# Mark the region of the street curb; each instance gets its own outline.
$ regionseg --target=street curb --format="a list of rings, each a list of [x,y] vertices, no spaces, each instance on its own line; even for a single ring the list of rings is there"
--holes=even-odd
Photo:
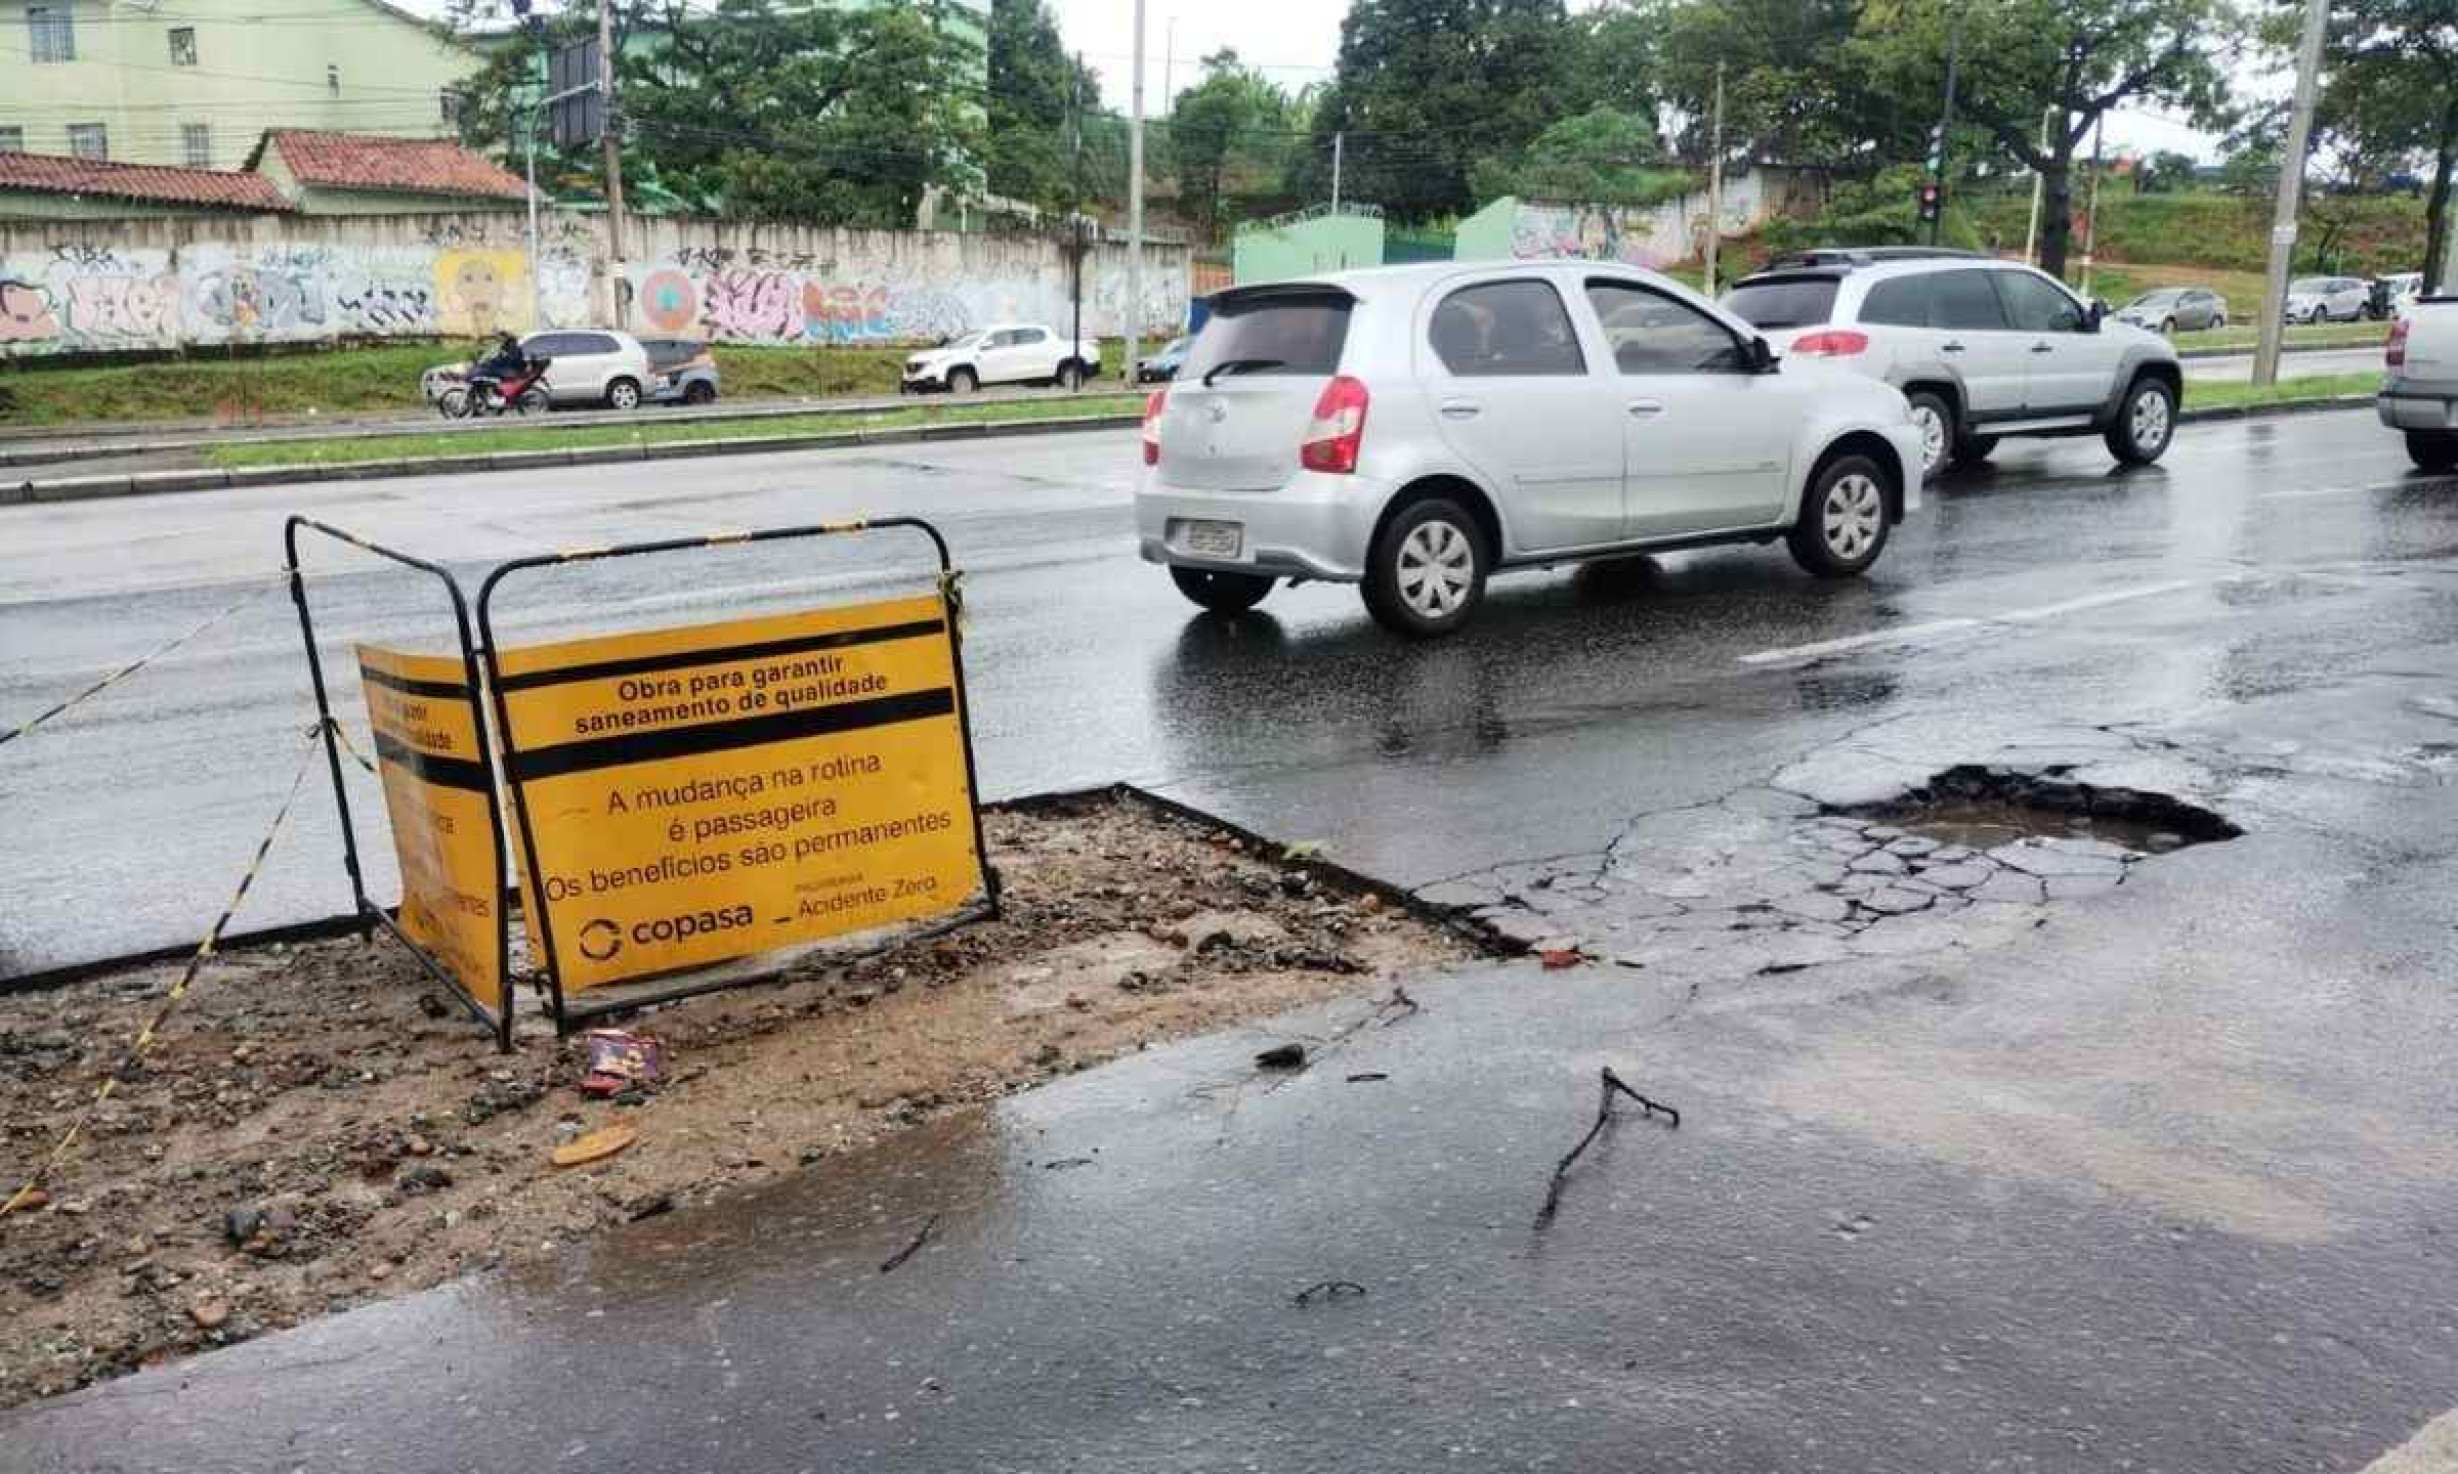
[[[71,502],[118,497],[336,480],[353,480],[633,462],[713,456],[1077,432],[1127,427],[1140,423],[1140,412],[1129,411],[1068,417],[989,421],[774,436],[741,436],[563,450],[507,451],[321,465],[306,463],[231,469],[174,470],[56,478],[0,484],[0,505]]]
[[[2321,344],[2282,345],[2281,354],[2286,355],[2312,353],[2361,351],[2367,349],[2386,349],[2386,332],[2382,338],[2370,341]],[[2249,346],[2241,348],[2198,348],[2178,351],[2177,357],[2183,361],[2254,356],[2256,350]]]
[[[2341,410],[2371,406],[2377,398],[2376,394],[2367,393],[2271,405],[2235,406],[2182,410],[2176,417],[2177,423],[2239,420]]]

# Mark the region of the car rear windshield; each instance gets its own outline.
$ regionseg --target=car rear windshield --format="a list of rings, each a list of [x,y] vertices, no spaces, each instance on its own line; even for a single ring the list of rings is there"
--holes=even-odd
[[[1823,323],[1829,321],[1839,283],[1834,277],[1795,277],[1745,281],[1735,286],[1722,298],[1723,307],[1762,329],[1780,329]]]
[[[660,368],[689,361],[705,352],[705,346],[697,341],[683,340],[648,340],[643,343],[653,366]]]
[[[1213,371],[1235,363],[1232,373],[1325,376],[1337,372],[1347,333],[1354,299],[1335,289],[1315,291],[1281,291],[1231,298],[1218,303],[1190,346],[1178,377],[1200,381]]]

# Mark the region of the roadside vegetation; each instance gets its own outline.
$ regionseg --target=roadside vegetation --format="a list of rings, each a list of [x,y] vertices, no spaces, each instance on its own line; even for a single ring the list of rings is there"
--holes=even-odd
[[[887,410],[818,412],[757,420],[709,423],[681,417],[662,420],[650,416],[635,423],[556,426],[550,423],[513,424],[497,429],[464,429],[327,439],[224,443],[205,451],[206,463],[223,469],[276,465],[340,465],[414,457],[657,445],[717,439],[744,446],[777,439],[945,424],[1039,422],[1084,418],[1123,418],[1140,408],[1142,396],[1112,393],[1052,394],[1049,398],[990,402],[937,401]]]
[[[2280,380],[2272,385],[2259,386],[2248,383],[2188,383],[2184,404],[2186,410],[2240,407],[2258,407],[2317,402],[2354,396],[2370,396],[2380,388],[2383,376],[2375,371]]]
[[[227,358],[202,351],[180,359],[61,368],[26,361],[0,370],[0,427],[36,427],[90,423],[204,420],[233,424],[330,416],[412,413],[428,408],[417,383],[424,369],[483,353],[483,344],[423,342]],[[714,349],[726,399],[809,399],[894,395],[909,346],[801,348],[718,344]],[[1123,339],[1103,341],[1104,366],[1115,372],[1124,351]]]

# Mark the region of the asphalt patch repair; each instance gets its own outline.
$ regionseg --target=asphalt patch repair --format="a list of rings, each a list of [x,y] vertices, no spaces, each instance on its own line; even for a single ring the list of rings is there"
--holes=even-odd
[[[898,1130],[1160,1042],[1350,994],[1390,993],[1397,978],[1481,956],[1480,943],[1275,845],[1121,793],[994,809],[985,818],[990,852],[1006,883],[1002,918],[849,961],[809,961],[777,980],[644,1011],[626,1024],[663,1044],[664,1082],[603,1101],[583,1097],[584,1049],[528,1017],[517,1053],[501,1056],[396,946],[348,939],[233,951],[212,962],[153,1050],[103,1110],[38,1207],[0,1220],[0,1403],[12,1405],[512,1261],[550,1256],[594,1229],[713,1199],[849,1151]],[[166,962],[0,999],[0,1172],[12,1187],[91,1097],[180,966]],[[637,1144],[599,1164],[557,1170],[549,1157],[565,1141],[612,1125],[637,1128]]]

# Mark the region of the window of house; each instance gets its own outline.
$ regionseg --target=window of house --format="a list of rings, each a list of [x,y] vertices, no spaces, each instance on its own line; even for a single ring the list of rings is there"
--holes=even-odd
[[[463,100],[459,89],[448,87],[439,90],[440,120],[449,125],[457,125],[461,119]]]
[[[25,152],[24,130],[20,125],[0,126],[0,152]]]
[[[173,66],[194,66],[197,62],[196,35],[193,27],[171,28],[168,33],[170,61]]]
[[[327,78],[328,94],[335,96],[340,95],[340,79],[337,65],[328,65],[327,72]]]
[[[70,124],[67,129],[71,155],[93,160],[107,160],[109,156],[105,124],[99,122]]]
[[[72,9],[62,5],[28,6],[26,14],[29,31],[29,48],[31,60],[36,64],[73,62],[76,58]]]
[[[183,161],[188,167],[204,169],[213,167],[210,125],[202,123],[181,124],[181,141]]]

